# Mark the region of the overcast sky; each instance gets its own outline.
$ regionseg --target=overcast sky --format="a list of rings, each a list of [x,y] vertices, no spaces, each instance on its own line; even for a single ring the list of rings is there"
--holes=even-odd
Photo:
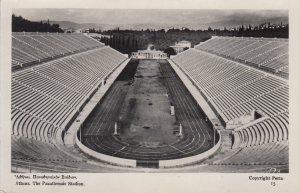
[[[252,23],[253,21],[279,17],[284,17],[288,18],[288,11],[284,10],[156,10],[143,10],[139,9],[135,10],[131,10],[95,9],[13,9],[14,14],[23,16],[25,18],[33,21],[37,21],[49,19],[53,21],[70,21],[78,23],[90,23],[113,24],[124,24],[147,23],[167,23],[171,24],[176,23],[197,23],[195,22],[212,23],[224,20],[241,20],[241,22],[245,22]]]

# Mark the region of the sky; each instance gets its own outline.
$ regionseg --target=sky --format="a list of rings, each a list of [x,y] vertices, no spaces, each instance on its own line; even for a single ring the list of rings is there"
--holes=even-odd
[[[228,25],[237,23],[252,24],[258,23],[262,21],[266,21],[271,18],[286,18],[286,22],[288,19],[288,10],[206,10],[196,9],[190,10],[186,9],[182,10],[174,9],[170,10],[164,9],[118,9],[120,10],[113,9],[13,9],[13,14],[20,15],[25,18],[34,21],[46,20],[48,19],[52,21],[69,21],[77,23],[91,23],[115,25],[138,24],[147,24],[151,23],[172,25],[173,24],[182,24],[183,26],[186,24],[190,25],[202,23],[203,25],[208,24],[220,24]]]

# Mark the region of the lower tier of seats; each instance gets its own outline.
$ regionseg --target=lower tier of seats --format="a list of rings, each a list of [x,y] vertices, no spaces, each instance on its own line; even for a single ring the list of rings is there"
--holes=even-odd
[[[264,144],[251,147],[247,147],[241,148],[240,149],[236,154],[225,160],[219,162],[217,163],[228,164],[271,164],[269,165],[276,164],[288,164],[289,162],[289,144],[287,140],[276,142]]]

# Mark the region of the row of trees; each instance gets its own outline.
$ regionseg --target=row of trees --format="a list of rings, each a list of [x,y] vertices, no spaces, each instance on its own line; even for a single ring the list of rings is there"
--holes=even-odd
[[[149,30],[151,29],[143,30],[123,30],[115,29],[117,30],[113,30],[103,31],[102,34],[117,36],[129,36],[133,37],[138,40],[140,49],[146,49],[148,44],[152,44],[154,45],[156,49],[163,50],[172,45],[176,42],[183,40],[186,40],[192,42],[192,44],[197,44],[201,41],[204,41],[210,38],[212,36],[206,31],[194,30],[190,30],[182,29],[184,30],[175,29],[163,30],[165,29],[157,30]]]
[[[139,46],[138,45],[138,40],[135,38],[131,36],[126,36],[116,35],[112,35],[114,36],[106,37],[101,37],[100,41],[119,51],[123,53],[129,54],[138,50]]]
[[[210,38],[211,36],[210,34],[205,32],[191,31],[188,32],[184,31],[177,31],[167,30],[169,31],[161,30],[120,30],[118,29],[114,30],[108,30],[101,33],[109,37],[102,37],[100,41],[104,43],[123,53],[129,54],[133,51],[141,50],[146,49],[149,44],[153,44],[156,50],[165,50],[176,42],[183,40],[191,41],[193,45],[194,44],[199,44],[199,42],[204,41]]]
[[[269,24],[261,24],[257,26],[253,26],[249,25],[245,27],[244,25],[235,28],[229,29],[224,28],[223,30],[217,29],[213,30],[209,28],[209,31],[214,32],[214,35],[221,36],[225,36],[244,37],[256,37],[275,38],[288,38],[289,30],[289,26],[288,24],[284,25],[282,24],[276,25],[278,24],[273,24],[267,23]]]
[[[63,30],[58,26],[60,25],[56,24],[51,25],[49,22],[49,20],[46,22],[41,21],[39,22],[33,22],[25,19],[21,16],[15,16],[13,13],[12,18],[12,31],[15,32],[24,32],[22,31],[29,32],[63,32]]]
[[[284,38],[288,38],[288,25],[264,23],[257,26],[253,26],[249,25],[246,26],[242,25],[234,28],[228,29],[225,28],[221,29],[213,29],[209,27],[207,30],[191,30],[187,28],[176,29],[174,28],[167,30],[162,29],[160,30],[121,30],[118,28],[101,32],[101,33],[109,36],[112,38],[104,38],[100,40],[110,46],[124,53],[130,54],[132,51],[136,51],[138,49],[146,49],[148,44],[153,44],[157,50],[165,50],[169,53],[173,51],[167,48],[179,41],[184,40],[190,41],[192,44],[192,46],[199,43],[211,38],[211,36],[224,36],[247,37]]]

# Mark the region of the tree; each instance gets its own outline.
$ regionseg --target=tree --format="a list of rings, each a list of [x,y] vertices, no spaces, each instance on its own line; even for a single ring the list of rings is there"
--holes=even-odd
[[[15,16],[13,13],[12,18],[12,31],[15,32],[24,32],[22,31],[29,32],[63,32],[63,30],[58,26],[60,25],[56,24],[51,25],[49,19],[44,24],[43,21],[37,22],[33,22],[25,19],[21,16]]]
[[[168,55],[169,58],[171,55],[176,55],[176,54],[175,50],[171,47],[169,47],[165,49],[164,52],[165,53]]]

